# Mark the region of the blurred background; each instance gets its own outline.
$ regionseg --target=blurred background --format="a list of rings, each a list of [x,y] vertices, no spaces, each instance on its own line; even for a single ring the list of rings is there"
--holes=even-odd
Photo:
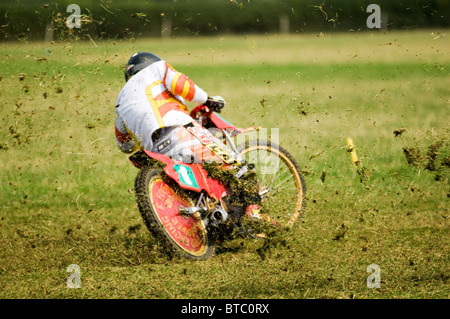
[[[369,30],[366,22],[370,13],[366,11],[370,4],[377,4],[381,9],[381,26],[378,30],[389,30],[429,28],[444,28],[450,26],[450,0],[401,0],[397,1],[381,0],[343,0],[337,1],[315,0],[145,0],[138,1],[128,0],[103,0],[97,1],[85,0],[50,1],[34,0],[2,0],[0,4],[0,40],[18,40],[22,41],[76,39],[90,38],[97,39],[153,37],[200,36],[223,34],[293,33],[355,31]],[[81,18],[81,28],[66,28],[66,22],[71,12],[66,12],[69,4],[79,5]]]

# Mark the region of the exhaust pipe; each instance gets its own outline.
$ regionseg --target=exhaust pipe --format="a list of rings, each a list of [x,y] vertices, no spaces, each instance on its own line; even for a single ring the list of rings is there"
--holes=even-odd
[[[213,225],[214,223],[215,225],[224,223],[228,218],[228,213],[224,210],[220,208],[218,208],[211,213],[210,219]]]
[[[205,210],[199,207],[193,206],[195,207],[186,207],[180,206],[179,209],[179,213],[182,215],[187,216],[191,216],[198,220],[199,220],[203,217],[201,216],[206,213]]]
[[[195,219],[200,220],[201,220],[203,215],[207,214],[205,210],[199,207],[193,206],[195,207],[186,207],[180,206],[179,209],[179,213],[184,216],[194,217]],[[228,214],[224,209],[218,208],[217,207],[210,215],[209,219],[212,226],[216,226],[225,222],[228,218]]]

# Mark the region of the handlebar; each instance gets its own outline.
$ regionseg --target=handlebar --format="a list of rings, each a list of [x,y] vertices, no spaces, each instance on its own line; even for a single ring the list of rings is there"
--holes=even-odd
[[[201,104],[199,105],[198,105],[194,108],[191,110],[190,115],[193,118],[197,120],[201,118],[199,117],[205,117],[209,118],[214,110],[210,109],[208,106]]]

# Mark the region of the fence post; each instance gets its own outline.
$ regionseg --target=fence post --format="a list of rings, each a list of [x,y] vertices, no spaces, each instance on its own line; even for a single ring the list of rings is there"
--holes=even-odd
[[[44,39],[45,43],[49,43],[53,41],[54,37],[54,26],[53,21],[49,21],[51,22],[48,22],[45,28],[45,37]]]
[[[290,25],[290,21],[288,15],[284,14],[279,17],[279,29],[280,33],[289,33]]]
[[[161,37],[166,38],[167,38],[171,37],[172,33],[172,20],[167,18],[163,17],[162,21],[161,30]]]

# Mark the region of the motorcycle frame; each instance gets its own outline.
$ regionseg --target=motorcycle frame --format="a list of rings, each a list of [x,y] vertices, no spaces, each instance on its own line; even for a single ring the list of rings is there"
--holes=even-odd
[[[168,177],[172,178],[181,188],[197,192],[205,191],[209,196],[219,202],[225,196],[229,194],[228,189],[217,180],[210,177],[201,163],[186,163],[172,159],[166,155],[157,153],[143,149],[129,156],[130,161],[135,167],[140,168],[144,165],[136,159],[136,153],[141,152],[145,153],[148,157],[164,164],[164,170]],[[258,127],[238,128],[227,121],[215,112],[211,111],[207,106],[199,105],[190,112],[191,117],[202,124],[205,119],[210,119],[216,128],[220,130],[225,138],[224,144],[228,145],[235,153],[239,153],[232,138],[240,134],[260,129]],[[184,174],[183,175],[179,172],[186,172],[194,178],[195,182]],[[187,182],[189,179],[191,183]]]

